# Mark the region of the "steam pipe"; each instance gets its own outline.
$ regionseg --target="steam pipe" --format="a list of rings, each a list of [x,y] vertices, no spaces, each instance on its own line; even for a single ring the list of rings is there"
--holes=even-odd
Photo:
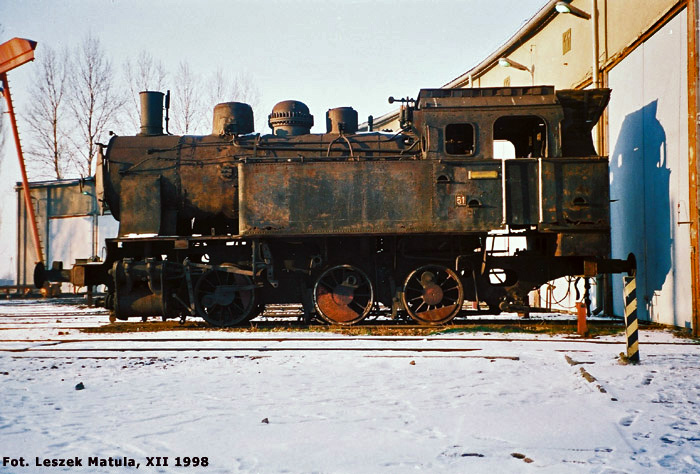
[[[168,128],[169,122],[169,112],[171,93],[170,95],[170,90],[167,90],[167,92],[165,98],[165,131],[167,135],[171,135]]]

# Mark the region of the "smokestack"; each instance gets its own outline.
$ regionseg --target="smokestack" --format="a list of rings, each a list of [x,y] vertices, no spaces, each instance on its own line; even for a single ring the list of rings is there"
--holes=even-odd
[[[140,92],[141,114],[141,127],[139,135],[144,136],[163,135],[163,100],[164,96],[163,92],[147,91]]]

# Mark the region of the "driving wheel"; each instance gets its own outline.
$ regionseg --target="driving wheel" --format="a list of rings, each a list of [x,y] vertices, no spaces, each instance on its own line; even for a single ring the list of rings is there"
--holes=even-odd
[[[421,324],[434,325],[445,324],[454,318],[460,311],[463,301],[463,286],[457,274],[449,268],[439,265],[427,265],[418,268],[409,274],[405,281],[402,301],[407,311],[412,318]]]
[[[313,294],[315,307],[321,317],[332,324],[345,325],[352,325],[364,319],[369,313],[372,307],[374,300],[373,288],[368,276],[360,269],[351,265],[339,265],[327,269],[319,277],[314,285]]]
[[[255,286],[249,276],[218,270],[208,270],[199,278],[194,289],[195,305],[198,315],[212,325],[219,327],[230,327],[242,323],[255,316],[257,307],[255,300]]]

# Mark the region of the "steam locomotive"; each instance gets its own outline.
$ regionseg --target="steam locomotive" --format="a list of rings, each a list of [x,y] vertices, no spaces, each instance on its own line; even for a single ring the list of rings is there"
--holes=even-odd
[[[608,158],[596,155],[591,131],[609,101],[610,89],[557,90],[549,86],[421,90],[416,99],[401,99],[399,133],[359,130],[357,112],[348,106],[326,112],[326,133],[311,134],[314,118],[302,101],[278,102],[269,116],[270,135],[254,134],[252,107],[235,101],[216,105],[210,136],[175,136],[167,133],[167,98],[160,92],[141,92],[141,131],[137,136],[114,136],[99,159],[96,177],[99,198],[120,222],[119,237],[107,240],[106,261],[81,263],[57,277],[41,267],[37,271],[38,284],[47,278],[68,280],[79,286],[107,285],[107,305],[116,318],[159,316],[166,318],[201,317],[214,326],[234,326],[252,319],[271,303],[301,303],[305,313],[339,325],[357,324],[380,307],[394,316],[405,315],[424,325],[443,325],[459,315],[465,301],[491,312],[528,308],[528,292],[551,280],[568,275],[587,276],[627,270],[628,262],[610,259]],[[510,252],[499,251],[492,242],[508,236],[521,238],[524,247]],[[163,130],[163,110],[166,114],[166,134]]]

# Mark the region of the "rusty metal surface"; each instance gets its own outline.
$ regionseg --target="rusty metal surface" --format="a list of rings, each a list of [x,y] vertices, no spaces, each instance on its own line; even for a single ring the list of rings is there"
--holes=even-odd
[[[417,105],[419,109],[443,107],[458,107],[501,106],[519,107],[546,104],[557,104],[554,86],[527,86],[525,87],[500,87],[456,89],[421,89],[417,101]]]
[[[141,115],[140,120],[141,122],[140,135],[145,136],[152,136],[163,135],[163,105],[164,95],[162,92],[150,91],[143,91],[139,93],[141,108]]]
[[[79,287],[88,286],[93,286],[98,282],[105,285],[108,281],[104,279],[106,267],[102,262],[95,262],[84,262],[75,264],[70,271],[70,282],[74,285]]]
[[[506,222],[513,227],[536,225],[539,221],[539,171],[536,159],[512,159],[505,161],[506,178],[505,187],[505,194],[507,203],[506,212]]]
[[[368,315],[374,303],[374,291],[369,277],[360,269],[349,265],[339,265],[327,269],[318,277],[314,289],[314,302],[320,316],[332,324],[347,325],[358,323]]]
[[[442,232],[480,232],[503,226],[503,210],[500,161],[443,164],[426,161],[409,161],[405,162],[375,161],[357,162],[342,161],[334,162],[270,164],[239,164],[240,235],[314,235],[346,233],[355,234],[376,234]]]
[[[378,161],[356,162],[331,162],[268,164],[239,164],[240,234],[245,235],[283,234],[292,235],[314,235],[336,233],[368,233],[423,232],[430,228],[432,219],[429,179],[415,179],[416,176],[428,177],[432,175],[432,163],[423,161],[395,162]]]
[[[423,324],[434,325],[446,323],[456,316],[461,308],[464,299],[463,286],[458,275],[450,269],[439,265],[427,265],[419,268],[410,273],[406,279],[401,295],[402,301],[409,315],[415,320]]]
[[[493,160],[471,160],[467,162],[452,162],[436,163],[434,170],[433,204],[434,215],[431,227],[436,231],[449,232],[482,232],[503,227],[502,162]]]
[[[326,129],[327,133],[340,133],[353,134],[357,132],[358,128],[358,113],[351,107],[336,107],[338,108],[329,109],[326,114]]]
[[[564,118],[561,123],[562,145],[562,154],[569,157],[578,156],[595,156],[596,152],[591,132],[609,101],[611,89],[590,89],[588,90],[574,90],[556,91],[557,98],[564,111]]]
[[[425,158],[444,161],[447,150],[445,146],[446,140],[445,133],[450,124],[464,123],[471,124],[475,130],[475,140],[474,149],[464,157],[452,156],[448,159],[486,159],[503,158],[494,154],[494,140],[498,139],[497,120],[531,116],[543,120],[546,127],[545,135],[541,138],[545,144],[544,155],[531,154],[531,156],[561,157],[561,137],[559,131],[559,124],[564,118],[564,111],[551,86],[526,87],[465,89],[421,89],[417,102],[417,109],[413,112],[415,128],[423,137],[425,144]],[[510,129],[514,133],[520,133],[517,126]],[[526,152],[520,157],[528,157]],[[465,113],[466,108],[470,113]]]
[[[229,148],[223,145],[217,137],[183,137],[180,146],[179,168],[178,181],[173,185],[172,194],[173,202],[171,206],[177,210],[178,234],[188,233],[211,234],[213,228],[217,234],[237,233],[238,203],[238,189],[237,168],[231,161]]]
[[[121,181],[122,191],[120,195],[120,231],[121,235],[138,234],[159,234],[161,230],[161,175],[151,176],[127,177]]]
[[[557,248],[554,256],[582,256],[607,257],[610,252],[610,243],[606,233],[596,232],[586,233],[588,232],[557,232]]]
[[[126,191],[122,191],[122,178],[132,175],[136,180],[141,179],[149,180],[153,176],[173,176],[177,167],[177,146],[181,137],[167,136],[141,137],[137,136],[127,137],[118,136],[111,139],[104,157],[104,162],[101,167],[104,198],[110,209],[117,220],[121,219],[120,205],[121,197]],[[120,236],[124,234],[120,229]]]
[[[224,102],[216,105],[213,114],[213,123],[212,134],[220,136],[227,135],[236,135],[253,133],[254,129],[254,124],[253,111],[250,105],[239,102]]]
[[[306,105],[300,101],[292,100],[286,100],[276,104],[268,118],[268,124],[272,131],[273,135],[286,136],[291,136],[308,134],[314,123],[314,119]]]
[[[222,140],[218,136],[196,137],[121,137],[113,141],[108,152],[107,196],[117,217],[121,207],[116,197],[132,202],[126,222],[137,222],[136,214],[144,214],[143,225],[125,225],[122,231],[157,232],[163,235],[181,235],[190,233],[256,235],[288,235],[369,234],[443,232],[482,232],[508,225],[521,226],[539,224],[542,231],[555,231],[557,227],[595,227],[605,230],[607,218],[607,171],[604,159],[583,161],[562,159],[557,124],[566,117],[565,125],[590,141],[590,122],[599,115],[609,96],[609,90],[555,92],[551,86],[462,90],[422,89],[414,115],[417,134],[425,133],[421,140],[409,133],[389,138],[380,134],[344,135],[333,134],[289,136],[242,137],[237,140]],[[547,129],[545,157],[537,164],[531,159],[494,161],[490,144],[494,135],[493,124],[498,118],[525,114],[541,116]],[[474,153],[463,156],[445,156],[444,127],[467,120],[477,131]],[[307,120],[307,109],[300,104],[300,111],[274,112],[277,121]],[[155,183],[155,176],[160,180],[160,204],[156,195],[138,189]],[[579,138],[578,155],[586,155],[586,143]],[[157,206],[161,207],[161,216],[153,215]],[[465,119],[465,109],[476,110]]]
[[[606,157],[598,159],[577,159],[541,160],[541,179],[542,187],[541,196],[542,218],[542,227],[547,229],[562,228],[574,228],[582,230],[591,229],[609,229],[609,190],[608,161]]]

